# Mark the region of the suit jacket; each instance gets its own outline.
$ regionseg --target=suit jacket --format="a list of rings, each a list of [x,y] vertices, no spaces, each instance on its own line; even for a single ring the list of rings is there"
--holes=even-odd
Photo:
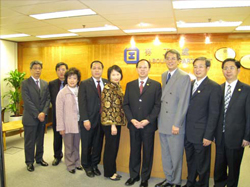
[[[213,141],[215,132],[217,125],[219,117],[222,93],[220,85],[215,82],[211,80],[207,76],[202,82],[197,89],[195,93],[191,96],[186,119],[186,137],[189,142],[199,144],[203,144],[203,138]],[[191,91],[192,89],[195,81],[192,81]]]
[[[23,121],[23,125],[29,126],[33,126],[38,125],[40,121],[39,122],[38,117],[39,113],[43,112],[47,115],[50,103],[50,96],[48,87],[48,83],[45,81],[40,79],[40,90],[38,87],[32,77],[30,77],[22,82],[22,97],[24,104],[24,109],[22,123]]]
[[[81,121],[89,120],[91,123],[91,128],[93,128],[97,126],[97,125],[100,121],[100,112],[101,102],[101,98],[99,98],[98,92],[94,81],[92,77],[90,78],[85,80],[80,83],[78,97],[79,104],[80,120]],[[108,81],[106,79],[102,79],[102,80],[105,85]]]
[[[66,134],[71,133],[79,133],[78,118],[79,113],[78,108],[78,102],[76,101],[76,97],[72,91],[70,90],[68,86],[65,86],[58,94],[56,101],[56,112],[57,110],[56,117],[57,122],[56,126],[56,130],[59,131],[63,131],[64,129]]]
[[[157,130],[157,119],[160,109],[160,105],[161,105],[160,101],[161,95],[161,87],[160,83],[149,78],[148,78],[147,82],[146,82],[142,92],[142,94],[140,94],[139,85],[138,79],[135,80],[131,82],[127,83],[125,95],[124,97],[123,108],[128,121],[128,128],[135,131],[139,130],[131,123],[131,119],[135,119],[139,121],[146,119],[150,122],[149,124],[145,126],[142,130],[146,132],[153,132]]]
[[[190,94],[191,83],[189,75],[185,72],[177,68],[177,69],[166,85],[166,83],[168,71],[164,72],[162,75],[162,80],[163,90],[161,100],[161,108],[159,116],[159,123],[158,121],[159,128],[159,132],[165,134],[172,134],[172,127],[173,125],[177,127],[179,127],[179,134],[184,134],[185,130],[185,121],[187,109],[188,109]]]
[[[56,124],[56,98],[60,88],[61,82],[59,79],[55,79],[55,80],[49,82],[49,89],[51,102],[52,106],[53,120],[53,124]]]
[[[225,144],[228,148],[235,149],[237,149],[241,147],[243,139],[249,141],[250,141],[250,86],[238,81],[235,88],[229,103],[228,108],[226,113],[225,124],[225,133],[224,131]],[[223,134],[223,129],[224,107],[224,101],[225,83],[221,85],[222,89],[223,101],[221,107],[221,111],[219,120],[216,132],[216,138],[215,136],[216,143],[217,145],[221,145]]]

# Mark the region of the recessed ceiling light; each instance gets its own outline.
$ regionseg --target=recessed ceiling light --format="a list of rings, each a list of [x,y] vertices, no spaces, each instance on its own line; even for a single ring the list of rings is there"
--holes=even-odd
[[[122,30],[126,33],[138,33],[153,32],[172,32],[176,31],[176,28],[149,28],[147,29],[136,29]]]
[[[241,31],[250,30],[250,26],[240,26],[236,28],[236,30]]]
[[[75,36],[79,36],[77,34],[73,33],[66,33],[62,34],[58,34],[44,35],[40,35],[35,37],[42,38],[49,38],[60,37]]]
[[[100,27],[87,28],[75,29],[71,29],[67,31],[74,32],[86,32],[101,31],[115,30],[119,30],[119,28],[115,26],[112,26],[108,25],[110,26]]]
[[[95,12],[90,9],[82,9],[78,10],[74,10],[64,11],[48,13],[39,14],[29,15],[31,17],[35,18],[39,20],[51,19],[67,17],[80,16],[92,15],[96,14]]]
[[[215,8],[232,7],[246,7],[250,6],[250,1],[237,1],[224,1],[218,0],[220,1],[199,1],[201,2],[193,1],[173,1],[173,8],[176,9],[190,9],[207,8]]]
[[[177,22],[177,27],[182,28],[203,27],[232,27],[240,25],[242,23],[241,21],[235,22],[230,22],[218,21],[212,22],[196,23],[186,23],[182,21],[178,21],[180,22]]]
[[[138,25],[141,27],[145,27],[150,25],[150,24],[142,22],[141,21]]]
[[[24,37],[31,36],[27,34],[10,34],[8,35],[0,35],[0,38],[11,38]]]

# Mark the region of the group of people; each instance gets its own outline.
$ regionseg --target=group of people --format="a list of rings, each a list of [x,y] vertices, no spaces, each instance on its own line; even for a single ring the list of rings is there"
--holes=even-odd
[[[211,62],[205,57],[196,58],[193,62],[193,71],[196,79],[192,81],[187,73],[178,68],[181,58],[178,51],[171,49],[164,54],[168,70],[162,74],[162,88],[160,83],[148,77],[151,65],[147,59],[141,59],[136,64],[136,70],[139,78],[128,83],[124,95],[120,83],[123,77],[122,70],[117,64],[109,67],[107,73],[108,81],[102,77],[104,67],[102,61],[93,61],[90,66],[92,76],[88,79],[81,81],[80,71],[76,68],[68,69],[68,65],[62,62],[58,63],[55,68],[58,78],[48,83],[40,78],[43,65],[40,61],[32,61],[30,65],[31,77],[22,82],[22,95],[24,103],[23,121],[25,144],[25,160],[28,171],[34,171],[34,161],[42,166],[48,166],[47,162],[43,160],[43,153],[44,131],[49,108],[51,102],[53,111],[54,155],[53,166],[58,165],[63,157],[68,171],[73,174],[77,170],[85,170],[87,177],[93,177],[101,175],[98,165],[101,159],[103,140],[105,135],[105,143],[103,159],[104,176],[114,181],[120,180],[122,176],[117,173],[116,164],[116,159],[119,147],[121,127],[127,125],[130,135],[130,150],[129,169],[130,177],[124,185],[130,186],[141,179],[140,187],[148,187],[148,182],[150,178],[153,162],[155,132],[158,128],[161,145],[162,161],[165,178],[163,182],[155,185],[155,187],[181,187],[181,180],[183,153],[185,148],[188,171],[186,187],[209,187],[211,153],[211,144],[215,139],[216,147],[214,178],[214,187],[237,187],[239,178],[241,161],[243,156],[244,148],[250,144],[250,86],[239,81],[238,76],[241,67],[240,63],[234,59],[227,59],[222,62],[222,71],[226,80],[225,84],[220,85],[208,78],[207,74],[210,68]],[[79,151],[80,139],[81,141],[81,158]],[[62,151],[62,140],[64,144],[64,155]]]

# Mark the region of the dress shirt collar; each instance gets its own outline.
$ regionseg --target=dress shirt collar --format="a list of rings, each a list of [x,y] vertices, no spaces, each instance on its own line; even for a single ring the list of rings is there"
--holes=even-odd
[[[197,86],[199,87],[202,82],[208,77],[206,75],[205,77],[198,81],[197,82],[197,78],[194,83],[195,84],[199,85]]]
[[[176,67],[176,69],[172,71],[173,72],[168,71],[168,75],[170,73],[172,78],[172,76],[173,76],[177,69]]]
[[[231,83],[230,84],[226,81],[225,85],[225,89],[224,96],[226,94],[228,86],[229,84],[231,86],[231,95],[232,95],[238,81],[238,79],[236,80]]]
[[[103,84],[102,78],[100,78],[100,82],[101,90],[102,91],[104,87],[104,82]],[[94,79],[95,85],[97,88],[98,83],[96,78],[92,77],[93,81]]]
[[[146,77],[146,78],[142,80],[139,78],[138,77],[139,88],[141,84],[141,81],[145,82],[143,83],[143,87],[144,87],[148,79],[148,77]]]

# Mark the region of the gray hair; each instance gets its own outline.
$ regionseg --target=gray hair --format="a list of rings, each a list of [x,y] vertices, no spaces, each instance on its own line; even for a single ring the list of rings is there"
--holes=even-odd
[[[43,67],[43,65],[41,61],[35,60],[30,63],[30,68],[31,70],[33,66],[36,65],[40,65],[42,69]]]

